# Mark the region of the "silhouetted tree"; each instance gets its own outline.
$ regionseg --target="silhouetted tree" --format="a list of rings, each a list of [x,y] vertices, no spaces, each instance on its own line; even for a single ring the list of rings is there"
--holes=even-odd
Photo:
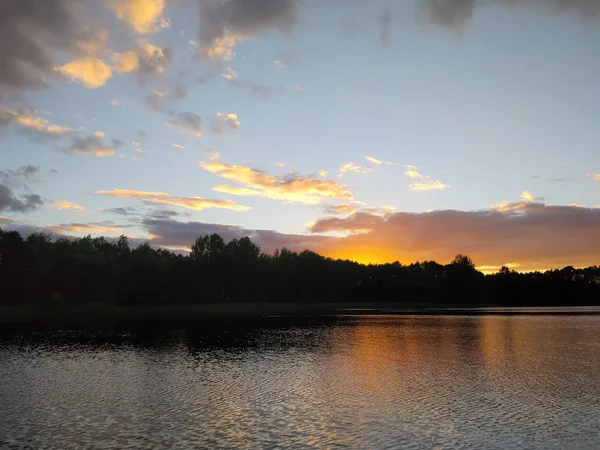
[[[0,303],[45,303],[58,299],[73,302],[114,302],[125,305],[159,305],[167,303],[250,302],[262,301],[283,302],[391,302],[401,304],[482,306],[486,305],[572,305],[597,304],[600,299],[600,268],[596,265],[581,270],[570,266],[545,272],[520,273],[503,266],[497,274],[485,276],[475,268],[473,261],[467,255],[457,255],[450,264],[442,265],[432,261],[417,262],[406,266],[398,262],[378,265],[364,265],[351,261],[330,259],[309,250],[298,253],[285,248],[278,249],[272,255],[264,254],[247,236],[226,242],[217,234],[199,237],[192,246],[190,254],[186,256],[160,248],[153,248],[147,242],[132,250],[125,235],[115,239],[87,236],[77,239],[53,238],[48,233],[34,233],[24,238],[17,232],[0,230]]]

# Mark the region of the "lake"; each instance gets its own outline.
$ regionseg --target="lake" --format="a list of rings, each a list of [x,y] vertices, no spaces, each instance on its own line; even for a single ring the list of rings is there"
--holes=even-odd
[[[244,319],[221,326],[203,322],[192,328],[156,330],[127,326],[108,331],[2,331],[0,342],[0,448],[31,449],[80,449],[365,448],[505,449],[600,448],[600,315],[588,315],[364,316]]]

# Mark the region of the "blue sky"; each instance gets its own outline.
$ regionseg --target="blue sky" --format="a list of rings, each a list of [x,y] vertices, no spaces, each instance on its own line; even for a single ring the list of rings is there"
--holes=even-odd
[[[353,259],[378,261],[450,258],[452,252],[479,242],[471,251],[489,266],[512,263],[528,268],[593,263],[584,241],[548,253],[546,247],[561,236],[600,231],[600,128],[596,125],[600,112],[600,7],[593,0],[578,0],[559,11],[559,0],[470,2],[392,1],[240,0],[109,0],[105,2],[58,0],[54,16],[34,9],[25,19],[10,0],[0,10],[11,24],[2,32],[15,43],[4,59],[15,66],[32,58],[15,82],[10,70],[0,70],[0,132],[2,159],[0,179],[10,190],[0,202],[0,215],[8,228],[43,229],[66,235],[124,234],[175,249],[191,245],[175,231],[183,226],[202,231],[229,224],[241,233],[265,230],[285,236],[306,235],[301,244],[334,256],[353,257],[351,244],[360,248]],[[434,211],[485,214],[487,229],[450,235],[430,248],[418,239],[387,244],[377,237],[406,215],[426,222]],[[487,241],[497,226],[495,214],[523,224],[506,248],[518,247],[535,232],[535,223],[551,221],[535,246],[515,259]],[[61,27],[57,42],[46,42],[43,33]],[[32,18],[36,29],[17,28]],[[371,225],[360,228],[349,224],[365,220]],[[28,78],[46,81],[42,89]],[[585,225],[578,218],[582,211],[588,213]],[[32,43],[45,58],[30,52]],[[50,133],[49,125],[63,127]],[[265,238],[266,250],[274,244]]]

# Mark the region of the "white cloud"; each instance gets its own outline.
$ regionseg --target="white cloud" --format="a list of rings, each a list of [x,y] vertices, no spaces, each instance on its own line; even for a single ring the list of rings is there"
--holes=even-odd
[[[412,191],[419,192],[427,191],[432,190],[443,190],[449,187],[440,181],[432,179],[428,176],[420,174],[416,169],[416,166],[406,165],[407,171],[403,174],[411,178],[417,180],[409,185],[409,187]]]
[[[340,166],[338,177],[342,177],[346,174],[348,173],[365,174],[370,172],[371,170],[370,169],[365,167],[359,166],[352,162],[350,162]]]

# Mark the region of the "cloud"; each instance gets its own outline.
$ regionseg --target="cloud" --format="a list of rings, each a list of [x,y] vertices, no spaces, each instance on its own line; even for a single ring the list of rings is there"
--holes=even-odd
[[[43,202],[40,196],[35,194],[27,194],[17,197],[14,192],[9,186],[0,183],[0,212],[4,211],[22,213],[31,212],[43,206]]]
[[[72,81],[80,83],[91,89],[95,89],[105,85],[108,80],[112,77],[112,73],[111,69],[102,59],[91,57],[85,57],[83,58],[73,60],[60,67],[60,71]]]
[[[521,212],[525,210],[528,204],[538,202],[536,203],[542,204],[545,198],[541,197],[536,197],[528,191],[524,191],[520,196],[520,201],[515,202],[505,201],[499,203],[491,206],[490,207],[491,210],[502,212],[508,212],[517,213]]]
[[[108,157],[116,155],[116,147],[119,147],[122,143],[118,140],[113,140],[112,144],[106,143],[102,138],[95,135],[90,135],[83,137],[74,137],[70,146],[64,149],[65,152],[72,155],[81,154],[88,154],[100,157]]]
[[[224,119],[223,120],[230,122],[232,126],[236,127],[236,128],[240,126],[240,121],[239,123],[238,117],[236,113],[220,113],[221,112],[217,113],[218,118],[219,117]]]
[[[324,177],[326,177],[328,173],[326,170],[321,170],[318,172],[319,176]]]
[[[181,145],[177,144],[172,144],[172,146],[177,148],[184,149],[185,147]]]
[[[535,201],[535,197],[529,192],[528,191],[524,191],[521,195],[521,199],[526,202],[533,202]]]
[[[108,4],[108,8],[114,12],[118,19],[125,23],[139,34],[146,34],[155,33],[170,26],[169,21],[165,18],[163,14],[166,7],[165,0],[109,0]]]
[[[412,191],[419,192],[427,191],[432,190],[443,190],[449,187],[440,181],[432,179],[428,176],[423,175],[416,171],[416,166],[406,165],[407,171],[403,174],[413,179],[418,180],[408,186]]]
[[[0,90],[10,90],[17,91],[47,87],[46,76],[55,75],[56,56],[61,52],[70,55],[83,54],[91,49],[90,43],[98,41],[102,34],[97,27],[78,14],[85,11],[77,0],[1,0],[0,5],[0,58]]]
[[[68,224],[62,224],[44,227],[46,230],[57,234],[75,233],[94,234],[122,234],[124,230],[124,227],[116,226],[111,226],[101,223],[70,223]]]
[[[165,112],[165,108],[163,102],[168,92],[167,90],[155,89],[150,92],[146,98],[146,102],[150,107],[152,109],[159,112]]]
[[[238,75],[236,71],[230,67],[227,67],[227,69],[226,73],[225,73],[220,76],[226,79],[226,80],[231,81],[237,78]]]
[[[455,211],[451,210],[422,213],[397,212],[382,216],[365,213],[357,213],[345,218],[327,218],[316,221],[311,230],[315,233],[335,231],[340,232],[351,232],[355,230],[372,230],[367,233],[329,241],[325,254],[334,255],[360,255],[361,251],[371,249],[379,251],[377,261],[388,261],[399,260],[403,262],[434,259],[440,262],[450,261],[456,253],[468,254],[480,265],[502,265],[508,262],[519,262],[523,270],[539,267],[586,266],[597,263],[597,256],[600,251],[600,240],[589,238],[600,233],[600,209],[563,206],[548,206],[538,203],[524,203],[519,211],[509,210]]]
[[[324,211],[328,214],[334,215],[345,214],[352,214],[357,212],[357,205],[354,203],[347,203],[349,204],[327,205]]]
[[[127,51],[125,52],[112,54],[111,61],[113,65],[112,68],[115,72],[120,73],[127,73],[137,71],[139,67],[139,59],[138,54],[134,51]]]
[[[196,222],[182,222],[170,219],[159,219],[147,218],[142,221],[142,225],[152,237],[150,242],[155,245],[177,248],[189,248],[199,236],[216,233],[228,241],[232,239],[247,236],[260,246],[263,251],[272,253],[275,249],[285,247],[294,251],[301,251],[308,248],[318,250],[320,242],[330,239],[326,237],[304,235],[284,234],[268,230],[259,230],[247,229],[239,226]]]
[[[144,40],[140,40],[138,43],[139,66],[137,72],[140,83],[144,83],[149,76],[158,73],[163,72],[167,64],[172,62],[173,54],[172,49],[167,47],[163,48],[160,48],[153,45]]]
[[[340,184],[333,180],[322,180],[309,176],[301,176],[295,173],[290,173],[282,177],[273,176],[256,169],[219,162],[201,162],[200,166],[206,170],[225,179],[241,184],[243,188],[226,185],[216,186],[213,190],[219,192],[244,196],[256,196],[293,202],[299,202],[307,204],[317,204],[327,199],[352,200],[352,195],[347,186]]]
[[[214,1],[198,0],[199,22],[198,36],[199,44],[198,50],[201,57],[228,60],[234,57],[233,47],[239,42],[267,32],[274,31],[289,34],[298,20],[300,9],[303,4],[303,0],[244,0]]]
[[[118,100],[117,99],[113,99],[109,101],[109,104],[114,105],[112,106],[124,107],[124,104]]]
[[[120,189],[114,189],[112,190],[98,191],[93,194],[100,195],[107,195],[122,198],[130,198],[137,199],[149,204],[159,204],[175,206],[200,211],[212,208],[226,209],[236,211],[249,211],[251,208],[245,206],[239,205],[232,201],[228,200],[220,200],[208,199],[201,197],[184,197],[176,196],[161,192],[154,192]]]
[[[286,163],[284,162],[278,162],[274,164],[277,165],[275,166],[282,168],[286,166]]]
[[[70,127],[50,124],[49,121],[39,116],[38,111],[28,110],[16,111],[15,109],[3,108],[0,111],[0,127],[6,127],[10,125],[16,126],[21,132],[32,133],[38,137],[42,137],[59,136],[67,134],[73,131]]]
[[[65,210],[72,210],[81,211],[81,212],[85,211],[85,208],[79,205],[66,201],[57,201],[59,202],[55,202],[51,205],[58,209]]]
[[[428,23],[454,31],[460,31],[470,22],[479,7],[487,7],[490,3],[515,11],[521,8],[537,8],[553,14],[568,13],[574,13],[580,15],[582,19],[587,21],[600,20],[600,3],[596,0],[483,0],[424,0],[421,4],[421,12],[425,17]]]
[[[134,214],[136,213],[136,209],[132,207],[118,207],[114,208],[104,209],[102,210],[108,213],[120,215],[129,215]]]
[[[593,176],[595,175],[587,175],[587,177],[591,178],[591,179],[596,181],[600,181],[600,174],[596,174],[598,175]]]
[[[365,155],[362,156],[368,161],[380,167],[383,165],[397,165],[397,163],[389,162],[377,159],[371,156]]]
[[[389,10],[386,10],[379,18],[379,22],[381,34],[380,40],[382,46],[387,47],[390,45],[391,41],[392,16]]]
[[[159,48],[142,39],[137,41],[137,49],[111,55],[111,67],[103,59],[88,56],[72,60],[59,68],[60,72],[73,82],[79,82],[92,90],[103,86],[113,77],[113,71],[120,74],[134,72],[136,73],[141,84],[145,83],[149,76],[164,71],[166,65],[172,61],[172,50],[168,48]]]
[[[296,85],[294,88],[294,91],[297,92],[302,92],[303,90],[303,89],[300,85]]]
[[[281,69],[285,68],[289,65],[290,65],[293,59],[291,54],[287,53],[281,53],[278,59],[273,62],[275,66]]]
[[[214,133],[219,135],[224,133],[226,128],[235,133],[237,133],[240,126],[240,122],[236,113],[221,113],[219,112],[216,119],[212,121],[211,126],[211,131]]]
[[[0,182],[12,188],[17,187],[22,187],[29,181],[39,172],[39,168],[30,164],[25,165],[21,165],[15,169],[0,170]]]
[[[344,218],[328,218],[319,220],[313,225],[312,232],[339,231],[348,233],[359,229],[361,234],[351,233],[342,237],[325,236],[316,234],[308,235],[285,234],[267,230],[246,229],[239,226],[169,220],[142,219],[142,226],[154,236],[151,242],[156,245],[188,248],[199,235],[218,233],[226,240],[248,236],[267,253],[283,247],[296,251],[309,249],[334,258],[352,259],[364,262],[390,262],[398,260],[403,263],[430,260],[448,264],[457,253],[468,254],[478,265],[498,267],[510,263],[521,270],[535,270],[540,267],[554,268],[569,265],[581,267],[597,264],[597,256],[600,252],[600,241],[588,238],[600,234],[600,209],[559,206],[547,206],[530,202],[523,213],[488,211],[436,211],[425,213],[396,212],[381,216],[365,213],[357,213]]]
[[[346,174],[348,173],[365,174],[370,172],[370,169],[365,167],[359,166],[352,162],[350,162],[340,166],[338,177],[342,177]]]
[[[125,73],[134,72],[138,75],[138,80],[141,84],[145,83],[149,76],[158,73],[163,72],[167,65],[172,62],[173,53],[170,47],[161,48],[151,44],[146,39],[141,39],[136,42],[136,49],[120,53],[114,53],[111,58],[113,65],[112,70],[118,73]]]
[[[168,123],[171,127],[179,131],[198,137],[203,135],[202,126],[202,120],[197,114],[190,112],[182,112],[184,113],[179,113],[171,120]]]
[[[326,214],[333,215],[350,215],[361,212],[379,216],[383,216],[397,211],[396,207],[392,206],[372,207],[368,207],[364,202],[354,201],[346,204],[331,205],[327,205],[324,210]],[[314,222],[307,228],[312,228],[316,222]]]
[[[206,157],[210,160],[213,161],[220,159],[221,155],[219,151],[208,151],[210,152],[205,152]]]

